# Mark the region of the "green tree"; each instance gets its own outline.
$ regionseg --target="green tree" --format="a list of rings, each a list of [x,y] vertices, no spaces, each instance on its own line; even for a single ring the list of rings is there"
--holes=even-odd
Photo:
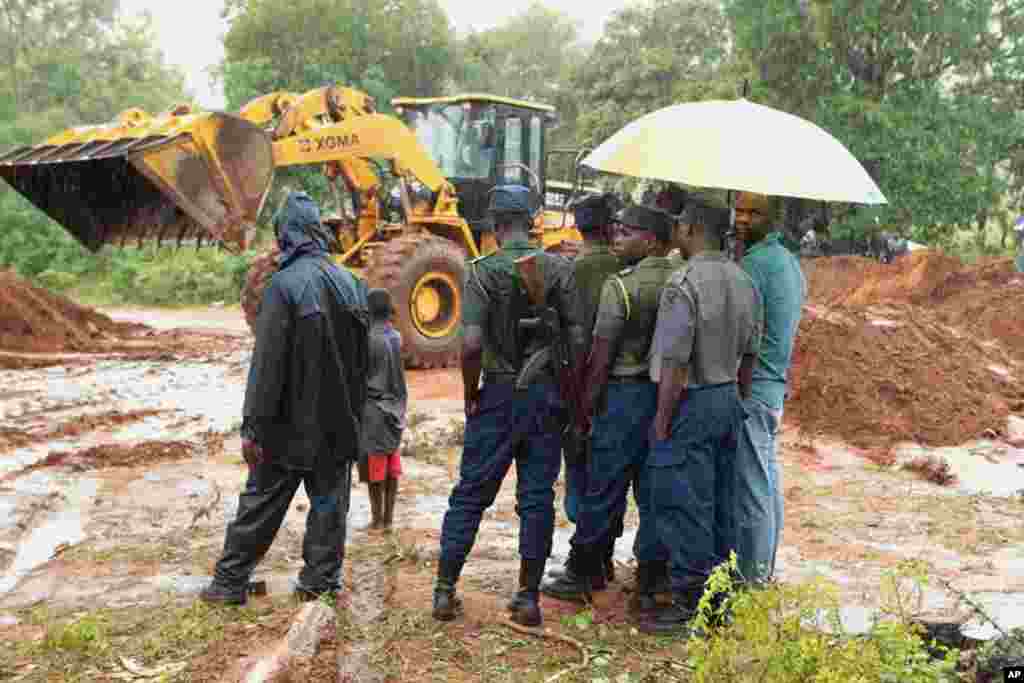
[[[436,0],[298,0],[288,3],[265,0],[228,0],[224,12],[229,28],[224,38],[225,59],[220,72],[230,104],[237,106],[248,98],[278,89],[301,91],[334,82],[357,87],[368,85],[386,93],[398,93],[409,96],[429,96],[439,94],[448,75],[452,58],[453,33],[447,17]],[[382,108],[388,106],[388,101],[377,101]]]
[[[996,171],[1006,161],[1015,127],[1010,109],[998,110],[992,89],[962,87],[981,79],[980,59],[989,60],[992,73],[1011,74],[1018,38],[1005,33],[999,47],[985,43],[992,40],[996,3],[991,0],[906,1],[897,3],[880,0],[793,1],[789,0],[728,0],[725,4],[741,58],[755,66],[753,98],[817,122],[847,145],[855,155],[877,167],[877,180],[891,203],[882,209],[847,213],[839,228],[863,232],[875,224],[912,233],[917,239],[936,240],[947,238],[955,228],[986,223],[989,208],[1006,190],[1006,175]]]
[[[451,89],[467,92],[485,92],[513,98],[535,101],[554,106],[558,112],[560,123],[549,138],[549,147],[575,144],[575,124],[579,107],[579,98],[571,86],[572,75],[587,54],[579,38],[579,23],[564,13],[547,7],[540,2],[534,2],[501,24],[489,30],[469,33],[458,44],[458,65]]]
[[[0,152],[19,145],[37,144],[69,126],[107,122],[127,108],[140,107],[154,114],[186,99],[183,73],[164,64],[162,53],[155,49],[151,19],[127,20],[119,14],[116,0],[0,0],[0,52],[7,52],[0,64]],[[12,189],[0,181],[0,223],[5,227],[0,242],[0,263],[16,266],[21,272],[32,275],[52,269],[78,273],[97,267],[100,261],[88,253],[61,228]]]
[[[627,7],[615,13],[606,24],[603,34],[575,74],[573,86],[583,104],[577,125],[579,140],[591,145],[598,144],[629,122],[649,112],[679,102],[718,98],[732,98],[737,95],[744,71],[730,53],[728,23],[718,3],[704,0],[652,0]]]

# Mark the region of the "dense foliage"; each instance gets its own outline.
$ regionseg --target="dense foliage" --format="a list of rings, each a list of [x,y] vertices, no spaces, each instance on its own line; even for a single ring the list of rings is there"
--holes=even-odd
[[[552,103],[561,115],[549,146],[592,147],[643,113],[677,102],[737,96],[748,79],[752,99],[807,117],[829,130],[870,167],[892,204],[879,210],[830,206],[834,234],[855,235],[886,228],[935,244],[993,251],[1010,247],[1010,225],[1024,204],[1024,157],[1019,112],[1024,102],[1024,0],[725,0],[643,0],[627,3],[610,17],[596,42],[584,42],[575,19],[535,1],[496,27],[457,36],[439,0],[225,0],[225,60],[216,68],[230,110],[272,90],[302,91],[337,81],[370,92],[385,111],[394,95],[428,96],[464,91],[483,91]],[[185,99],[182,75],[164,64],[147,22],[126,22],[115,0],[0,0],[0,149],[39,141],[68,126],[106,121],[132,105],[155,113]],[[108,277],[117,259],[109,253],[87,254],[56,225],[0,183],[0,262],[57,285],[72,286],[77,278]],[[323,193],[326,186],[315,168],[278,172],[278,183]],[[142,250],[125,256],[162,273],[185,262]],[[216,269],[226,288],[233,278],[226,258],[202,266]],[[198,286],[191,297],[220,296]]]

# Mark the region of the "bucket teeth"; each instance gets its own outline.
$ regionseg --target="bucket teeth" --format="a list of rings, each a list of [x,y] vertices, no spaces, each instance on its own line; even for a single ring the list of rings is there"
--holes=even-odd
[[[234,223],[255,224],[273,177],[273,154],[269,135],[259,127],[231,114],[206,114],[175,122],[173,126],[163,119],[154,119],[131,129],[119,127],[77,129],[52,138],[54,143],[18,148],[0,154],[0,177],[63,227],[88,249],[96,251],[106,244],[161,242],[168,233],[177,235],[177,242],[193,239],[200,245],[223,241],[229,232],[244,239],[245,231],[231,229]]]

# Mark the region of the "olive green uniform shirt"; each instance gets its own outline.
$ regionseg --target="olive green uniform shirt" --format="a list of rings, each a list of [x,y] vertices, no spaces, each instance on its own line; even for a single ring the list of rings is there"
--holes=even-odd
[[[525,241],[514,240],[505,242],[501,248],[491,254],[471,261],[467,266],[462,315],[463,328],[480,327],[483,334],[483,368],[485,375],[513,375],[519,372],[527,356],[534,348],[521,348],[518,321],[530,312],[529,299],[515,267],[515,260],[536,253],[543,278],[546,302],[558,311],[563,325],[570,329],[581,330],[583,318],[572,263],[562,257],[538,250]]]
[[[588,244],[586,252],[577,258],[573,265],[576,284],[579,290],[580,303],[582,307],[583,321],[587,349],[592,346],[592,334],[600,303],[602,288],[609,276],[613,275],[622,268],[620,259],[612,253],[608,245],[595,243]]]
[[[668,257],[646,257],[634,266],[623,270],[607,279],[602,289],[594,336],[609,340],[615,344],[616,352],[610,374],[614,377],[635,377],[648,374],[650,369],[650,352],[654,334],[661,293],[666,282],[679,264]]]

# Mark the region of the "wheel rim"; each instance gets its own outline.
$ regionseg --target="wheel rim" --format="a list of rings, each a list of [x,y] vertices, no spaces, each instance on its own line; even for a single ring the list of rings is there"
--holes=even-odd
[[[447,273],[437,272],[429,272],[419,279],[412,293],[409,304],[413,324],[419,333],[430,338],[441,338],[451,335],[458,323],[458,314],[460,303],[459,289],[453,277]]]

